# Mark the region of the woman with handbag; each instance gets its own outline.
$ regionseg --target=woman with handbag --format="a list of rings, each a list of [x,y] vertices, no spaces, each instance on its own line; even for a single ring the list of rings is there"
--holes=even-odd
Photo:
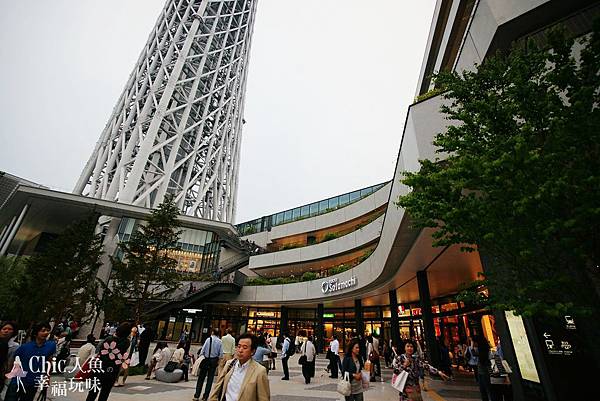
[[[350,395],[345,395],[345,401],[364,401],[363,394],[362,372],[364,365],[363,357],[360,354],[360,347],[359,340],[355,338],[350,341],[346,349],[344,359],[342,365],[342,369],[344,373],[344,377],[348,376],[351,386],[351,390]]]
[[[130,358],[133,358],[134,353],[137,352],[137,348],[138,332],[137,326],[132,326],[131,331],[129,336],[130,344],[128,352]],[[114,386],[117,387],[121,387],[125,385],[125,382],[128,376],[129,366],[121,367],[119,372],[119,376]],[[138,360],[133,367],[139,363],[139,354],[137,355]],[[122,376],[124,381],[121,382],[119,381]]]
[[[404,347],[405,352],[394,359],[393,363],[394,373],[392,380],[392,385],[397,380],[399,380],[402,372],[405,372],[405,384],[403,390],[399,392],[399,401],[422,401],[421,390],[419,383],[419,379],[426,369],[431,375],[438,375],[444,380],[448,380],[448,376],[430,365],[415,353],[416,346],[413,340],[407,340]]]
[[[315,363],[316,349],[312,341],[312,336],[309,336],[307,340],[302,344],[301,350],[302,354],[301,359],[303,359],[302,368],[302,373],[305,379],[305,384],[310,384],[311,378],[314,377],[315,371]]]
[[[95,401],[98,396],[98,401],[106,401],[119,374],[120,369],[123,364],[128,365],[129,361],[128,351],[130,344],[128,336],[131,330],[131,325],[128,323],[122,323],[116,330],[114,335],[108,336],[101,345],[98,357],[101,363],[102,371],[97,371],[92,374],[99,381],[99,386],[92,386],[85,401]]]

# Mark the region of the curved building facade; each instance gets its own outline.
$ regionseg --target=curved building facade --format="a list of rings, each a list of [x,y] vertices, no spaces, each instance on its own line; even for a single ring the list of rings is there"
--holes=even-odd
[[[256,0],[190,0],[186,1],[168,0],[165,5],[103,132],[74,189],[75,193],[97,198],[151,208],[161,203],[166,194],[173,194],[183,214],[215,220],[230,222],[234,220],[247,68],[256,7]]]

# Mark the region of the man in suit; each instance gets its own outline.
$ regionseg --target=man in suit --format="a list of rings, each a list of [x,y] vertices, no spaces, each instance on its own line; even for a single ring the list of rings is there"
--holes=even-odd
[[[257,341],[256,337],[247,333],[242,335],[238,338],[236,350],[236,357],[226,363],[210,393],[209,401],[270,401],[270,391],[266,368],[252,359],[252,356],[255,352],[257,348]]]

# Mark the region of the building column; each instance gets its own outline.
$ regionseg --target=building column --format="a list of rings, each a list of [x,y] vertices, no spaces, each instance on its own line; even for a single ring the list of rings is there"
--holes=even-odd
[[[391,337],[392,341],[396,346],[400,346],[400,334],[398,312],[398,306],[396,289],[389,291],[389,298],[391,313],[390,323],[391,333]]]
[[[114,255],[117,249],[119,241],[117,236],[121,218],[111,218],[108,224],[108,228],[103,240],[103,248],[104,252],[100,258],[101,265],[97,271],[96,278],[108,287],[112,271],[112,263],[109,258]],[[94,312],[94,317],[89,323],[82,325],[79,336],[84,338],[91,332],[97,339],[104,324],[104,311],[101,309]],[[98,286],[98,298],[103,304],[104,298],[104,291],[102,286]],[[99,227],[103,224],[98,222]]]
[[[26,204],[21,211],[19,215],[15,221],[15,217],[11,222],[10,228],[6,230],[5,237],[0,249],[0,256],[6,255],[10,244],[13,240],[29,208],[29,204]]]
[[[435,329],[431,307],[431,302],[428,281],[427,272],[424,270],[417,272],[417,280],[419,292],[421,310],[424,329],[424,334],[427,350],[428,358],[433,366],[439,366],[440,359],[439,350],[435,334]]]
[[[4,245],[8,238],[9,234],[14,226],[18,216],[14,215],[9,224],[4,228],[2,236],[0,238],[0,249],[2,249]]]
[[[364,323],[363,316],[361,299],[355,299],[355,311],[356,325],[357,335],[362,336],[364,336]]]
[[[205,339],[211,335],[211,322],[213,306],[212,304],[203,304],[202,307],[202,321],[200,331],[198,338],[201,339],[201,343],[203,344]],[[204,333],[204,329],[208,329],[206,333]]]
[[[325,335],[323,313],[324,315],[324,307],[322,303],[317,305],[317,327],[315,331],[317,338],[316,344],[316,348],[318,353],[322,353],[324,348],[324,337]]]

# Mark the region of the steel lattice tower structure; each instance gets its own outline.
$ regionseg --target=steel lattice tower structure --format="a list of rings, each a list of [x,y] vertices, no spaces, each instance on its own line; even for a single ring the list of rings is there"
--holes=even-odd
[[[178,205],[184,214],[232,223],[234,218],[247,70],[252,32],[256,9],[256,0],[167,0],[167,1],[101,136],[74,189],[74,193],[152,208],[157,206],[167,194],[173,194]]]

